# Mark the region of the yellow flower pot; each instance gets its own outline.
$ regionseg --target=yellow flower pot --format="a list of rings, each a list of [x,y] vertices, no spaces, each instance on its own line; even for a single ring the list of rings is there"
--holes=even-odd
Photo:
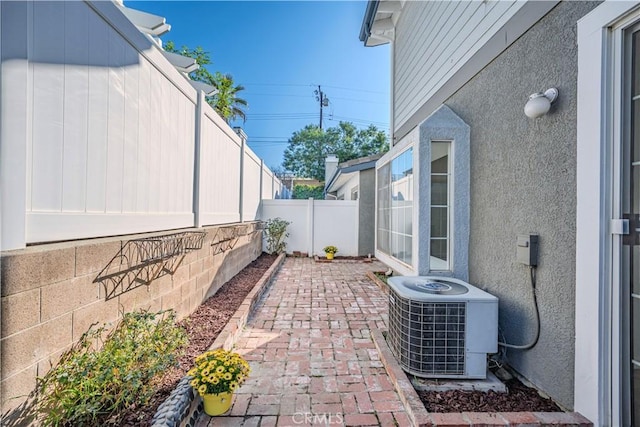
[[[214,416],[223,414],[229,410],[231,406],[233,399],[233,393],[224,392],[226,393],[214,394],[206,394],[202,397],[204,404],[204,411],[207,415]]]
[[[330,260],[334,259],[334,254],[332,253],[326,253],[326,257],[329,261]]]

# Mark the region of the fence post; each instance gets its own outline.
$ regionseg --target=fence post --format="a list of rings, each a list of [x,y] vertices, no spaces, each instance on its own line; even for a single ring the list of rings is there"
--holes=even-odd
[[[198,228],[202,226],[201,214],[202,210],[202,198],[200,197],[201,187],[201,142],[203,121],[203,110],[202,106],[205,101],[203,90],[198,90],[195,118],[195,134],[194,165],[193,198],[194,226]]]
[[[0,249],[5,250],[24,248],[26,244],[26,215],[28,207],[27,182],[29,171],[27,163],[27,151],[31,144],[31,118],[33,90],[29,70],[28,51],[30,31],[34,31],[28,18],[32,7],[32,2],[0,2],[0,22],[2,45],[0,61],[0,121],[1,125],[0,132]]]
[[[241,127],[234,127],[233,130],[239,135],[241,139],[240,162],[240,168],[239,175],[240,173],[239,196],[239,222],[244,222],[243,211],[244,184],[244,162],[245,156],[247,135],[244,132]]]
[[[308,251],[310,257],[313,257],[314,253],[313,254],[314,242],[314,228],[315,230],[314,221],[314,200],[311,196],[308,200],[307,208],[308,232],[309,239],[308,240],[309,244]]]
[[[261,159],[260,164],[260,185],[258,201],[260,203],[261,199],[262,200],[264,180],[263,178],[264,172],[264,161],[265,160]]]

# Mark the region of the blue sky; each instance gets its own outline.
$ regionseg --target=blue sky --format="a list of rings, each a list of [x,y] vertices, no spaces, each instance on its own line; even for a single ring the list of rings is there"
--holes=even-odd
[[[348,2],[344,1],[260,1],[256,2],[242,1],[125,1],[125,6],[164,16],[173,29],[161,38],[165,42],[171,39],[178,46],[201,46],[210,53],[212,62],[207,69],[232,74],[235,81],[247,89],[241,93],[248,102],[247,120],[243,127],[249,138],[249,146],[270,166],[280,165],[287,140],[293,132],[309,124],[319,124],[319,105],[313,93],[319,83],[331,102],[325,109],[323,124],[325,128],[337,125],[339,120],[350,121],[362,128],[371,123],[388,133],[389,111],[389,46],[366,48],[359,40],[359,33],[367,1]]]

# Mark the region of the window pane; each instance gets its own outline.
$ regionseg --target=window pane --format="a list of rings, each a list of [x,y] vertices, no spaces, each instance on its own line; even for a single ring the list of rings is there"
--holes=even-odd
[[[411,252],[413,213],[413,166],[412,147],[388,163],[379,168],[377,174],[378,214],[377,227],[378,249],[406,263],[412,263]]]
[[[431,205],[441,205],[446,206],[448,203],[448,177],[445,175],[433,175],[431,181]]]
[[[443,141],[431,142],[431,164],[430,187],[431,198],[430,221],[430,232],[431,236],[430,247],[431,254],[430,267],[431,270],[449,270],[451,263],[449,252],[449,240],[451,236],[450,225],[450,205],[452,198],[450,192],[450,152],[451,142]]]
[[[448,207],[431,207],[431,238],[448,238]]]
[[[430,254],[431,256],[442,260],[447,261],[447,241],[443,239],[432,239],[431,242]]]

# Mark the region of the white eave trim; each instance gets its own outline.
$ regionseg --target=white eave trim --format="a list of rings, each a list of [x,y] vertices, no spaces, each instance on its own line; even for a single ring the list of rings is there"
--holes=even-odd
[[[166,33],[171,29],[170,25],[166,23],[166,19],[163,17],[133,9],[124,6],[116,5],[128,19],[142,32],[156,37]]]
[[[199,69],[199,65],[197,63],[195,59],[171,52],[163,51],[163,54],[165,57],[177,70],[187,74]]]
[[[189,82],[194,88],[195,89],[199,91],[203,91],[205,96],[212,96],[219,92],[218,91],[215,87],[214,87],[205,83],[198,81],[189,80]]]

